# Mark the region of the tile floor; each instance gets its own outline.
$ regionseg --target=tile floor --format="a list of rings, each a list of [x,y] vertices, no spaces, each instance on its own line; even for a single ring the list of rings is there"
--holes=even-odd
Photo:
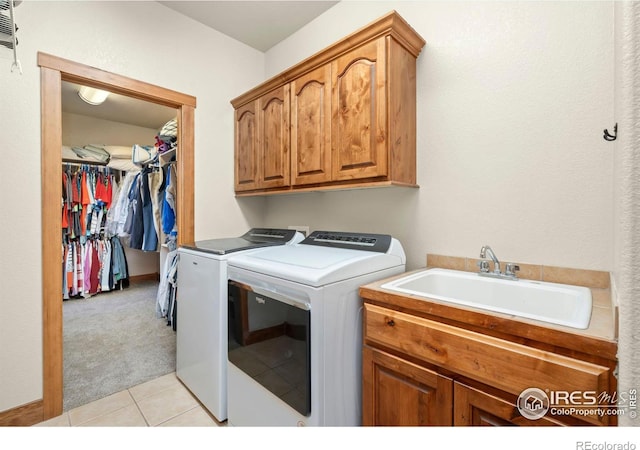
[[[173,372],[161,377],[65,412],[61,415],[36,425],[46,427],[182,427],[213,427],[226,425],[226,423],[218,423],[182,384]]]

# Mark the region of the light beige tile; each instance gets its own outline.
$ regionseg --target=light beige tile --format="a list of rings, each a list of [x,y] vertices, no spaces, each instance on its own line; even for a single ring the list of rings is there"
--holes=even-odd
[[[137,403],[145,418],[150,426],[155,426],[179,415],[199,405],[197,401],[183,385],[177,383],[177,385],[161,391],[153,395],[144,398]]]
[[[543,266],[543,281],[574,285],[584,286],[592,288],[610,288],[610,276],[608,272],[580,269],[563,268],[550,266]]]
[[[466,258],[466,264],[464,269],[461,269],[470,272],[479,272],[479,268],[478,263],[481,259],[473,258]],[[490,265],[489,268],[491,272],[493,269],[493,262],[490,261]]]
[[[213,427],[220,426],[200,405],[194,408],[177,416],[158,425],[162,427]]]
[[[65,412],[61,415],[40,423],[33,426],[46,427],[67,427],[71,426],[68,413]]]
[[[540,281],[542,278],[542,266],[530,264],[514,262],[520,267],[520,270],[516,272],[516,276],[522,279]],[[507,261],[503,265],[503,272],[506,267]]]
[[[612,308],[611,298],[611,294],[609,289],[591,289],[593,304],[595,306],[603,308]]]
[[[589,334],[602,337],[608,339],[615,339],[616,332],[615,327],[614,318],[609,308],[604,308],[594,307],[592,311],[592,317],[588,328]]]
[[[100,416],[111,413],[128,406],[134,405],[134,401],[128,391],[123,391],[71,410],[68,412],[71,425],[76,426]]]
[[[427,267],[432,268],[439,268],[465,271],[465,258],[431,254],[427,254]]]
[[[169,389],[181,384],[181,383],[174,372],[130,388],[129,391],[136,402],[145,398],[158,393],[163,390]]]
[[[137,406],[134,404],[129,406],[122,408],[107,414],[102,415],[86,422],[83,423],[79,426],[100,427],[146,427],[147,423]]]

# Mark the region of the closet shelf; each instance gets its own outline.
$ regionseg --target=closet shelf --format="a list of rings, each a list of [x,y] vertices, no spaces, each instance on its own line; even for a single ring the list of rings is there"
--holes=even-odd
[[[175,157],[176,153],[176,149],[175,147],[170,150],[166,152],[162,153],[159,153],[159,158],[160,164],[161,166],[165,166],[172,162],[172,161]]]

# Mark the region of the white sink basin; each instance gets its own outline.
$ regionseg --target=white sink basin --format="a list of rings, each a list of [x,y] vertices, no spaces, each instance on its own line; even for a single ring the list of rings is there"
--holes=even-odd
[[[590,289],[584,287],[536,281],[499,279],[481,276],[475,273],[444,269],[428,269],[384,284],[380,287],[393,291],[512,315],[580,329],[587,328],[591,317],[592,301]]]

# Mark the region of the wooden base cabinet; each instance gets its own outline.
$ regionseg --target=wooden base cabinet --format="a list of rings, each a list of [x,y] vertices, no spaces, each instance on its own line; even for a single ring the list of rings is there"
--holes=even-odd
[[[433,371],[372,348],[367,347],[363,348],[363,425],[370,426],[422,426],[426,425],[445,426],[452,424],[452,412],[453,384],[452,380]]]
[[[370,303],[365,296],[363,335],[363,424],[411,426],[420,425],[521,425],[534,426],[565,425],[615,425],[615,416],[600,415],[594,408],[585,408],[584,415],[579,411],[557,416],[550,407],[543,417],[531,420],[521,414],[517,406],[518,396],[532,388],[544,389],[548,392],[615,392],[616,384],[610,362],[574,352],[567,354],[559,349],[539,349],[534,342],[529,345],[499,337],[464,328],[464,323],[455,324],[438,321],[436,317],[428,318]]]
[[[480,387],[468,385],[426,368],[377,349],[365,346],[363,350],[363,414],[362,421],[364,426],[550,426],[589,425],[589,423],[570,418],[563,422],[551,417],[543,417],[534,421],[527,419],[521,415],[516,404],[517,396],[504,392],[498,392],[489,386]]]

